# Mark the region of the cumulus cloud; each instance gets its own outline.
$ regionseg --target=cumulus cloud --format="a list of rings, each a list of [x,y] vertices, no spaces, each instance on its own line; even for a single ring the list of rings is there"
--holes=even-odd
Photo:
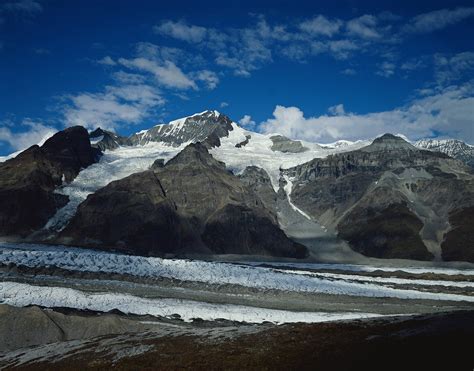
[[[241,126],[251,130],[252,129],[254,129],[256,125],[256,123],[252,118],[250,115],[244,115],[238,122]]]
[[[335,116],[344,115],[345,113],[344,105],[342,104],[337,104],[339,105],[332,106],[328,108],[328,111],[330,114]]]
[[[187,24],[183,21],[179,21],[175,22],[170,20],[168,20],[159,25],[153,27],[154,32],[160,34],[164,35],[180,40],[192,43],[197,43],[203,40],[206,34],[206,28]]]
[[[474,16],[474,7],[461,7],[454,9],[443,9],[429,12],[418,15],[411,19],[409,23],[404,26],[403,31],[407,33],[427,33],[439,30],[468,18]]]
[[[42,144],[58,130],[41,122],[37,122],[27,118],[18,126],[17,130],[13,130],[8,126],[0,126],[0,141],[8,143],[11,148],[15,151],[20,151],[26,149],[35,144]]]
[[[331,20],[327,18],[322,15],[317,16],[300,23],[299,28],[303,31],[313,35],[322,35],[330,37],[338,32],[342,25],[342,21],[337,19]]]
[[[410,104],[406,106],[387,111],[363,114],[346,113],[334,116],[326,115],[306,118],[301,110],[297,107],[286,107],[277,105],[273,113],[273,117],[260,124],[260,130],[265,133],[273,133],[277,132],[290,138],[327,143],[342,139],[356,140],[372,138],[387,132],[404,134],[413,140],[438,134],[461,139],[474,144],[474,132],[472,128],[472,119],[474,115],[474,82],[458,87],[451,87],[433,95],[417,99]]]

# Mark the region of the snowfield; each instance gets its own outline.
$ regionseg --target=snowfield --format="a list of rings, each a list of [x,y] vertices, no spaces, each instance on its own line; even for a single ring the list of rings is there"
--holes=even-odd
[[[56,267],[72,271],[107,273],[115,273],[148,278],[163,278],[217,285],[228,284],[264,290],[268,289],[312,293],[369,297],[390,297],[402,299],[419,299],[474,302],[474,296],[447,293],[429,292],[428,287],[438,285],[439,281],[420,280],[396,281],[392,279],[383,280],[369,277],[358,277],[310,272],[301,272],[304,268],[300,266],[298,272],[278,268],[192,260],[165,259],[150,257],[132,256],[75,248],[38,245],[17,245],[6,243],[0,243],[0,264],[10,264],[29,267]],[[424,291],[390,287],[397,283],[417,285],[416,281],[423,281]],[[456,283],[452,286],[469,288],[473,286],[470,282]]]
[[[217,159],[225,163],[227,167],[235,174],[239,174],[244,171],[247,166],[256,166],[264,169],[269,174],[273,187],[277,193],[279,186],[280,169],[287,169],[304,163],[310,161],[315,158],[322,158],[334,153],[350,151],[363,147],[367,142],[360,141],[352,143],[350,142],[343,146],[330,147],[330,145],[323,145],[302,141],[300,143],[309,150],[299,153],[287,153],[271,150],[273,143],[270,137],[280,134],[262,134],[246,130],[242,128],[235,123],[232,123],[233,130],[229,132],[228,136],[221,139],[221,146],[210,149],[210,153]],[[246,136],[250,136],[248,144],[239,148],[234,146],[246,140]]]
[[[382,315],[370,313],[336,313],[314,312],[296,312],[227,304],[214,304],[189,300],[167,299],[150,299],[119,293],[89,293],[69,288],[36,286],[13,282],[3,282],[0,297],[1,303],[16,306],[38,305],[44,307],[64,307],[106,312],[116,309],[128,314],[160,316],[161,317],[170,317],[178,314],[182,320],[189,322],[198,318],[210,321],[220,319],[252,323],[261,323],[267,321],[279,324],[284,323],[305,322],[309,323],[378,317]]]

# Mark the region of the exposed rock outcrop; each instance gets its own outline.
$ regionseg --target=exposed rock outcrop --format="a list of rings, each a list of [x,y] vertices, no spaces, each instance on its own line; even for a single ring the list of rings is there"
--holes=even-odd
[[[442,153],[420,150],[398,137],[388,134],[374,140],[370,145],[359,150],[338,154],[322,159],[315,159],[307,163],[285,171],[293,180],[292,200],[297,206],[327,227],[336,229],[341,237],[348,241],[353,249],[366,255],[383,258],[402,258],[422,260],[441,259],[441,246],[445,229],[449,227],[449,214],[474,204],[474,182],[470,169],[461,163]],[[474,230],[472,221],[465,222]],[[443,258],[447,257],[443,251]]]
[[[99,148],[102,151],[115,149],[121,146],[127,146],[132,144],[129,138],[118,135],[110,131],[105,130],[98,128],[89,134],[90,139],[93,147]]]
[[[168,254],[204,253],[269,255],[300,258],[307,255],[306,248],[292,241],[279,229],[276,216],[252,190],[237,177],[226,170],[224,164],[214,159],[208,152],[204,145],[197,143],[188,146],[164,166],[133,175],[110,184],[89,197],[80,206],[76,215],[61,235],[61,242],[100,248],[111,248],[134,254],[162,256]]]
[[[70,182],[76,177],[80,170],[94,163],[100,155],[100,150],[91,147],[87,131],[83,127],[76,126],[57,133],[49,139],[40,147],[36,145],[31,147],[12,159],[0,164],[0,235],[14,235],[25,236],[42,227],[58,208],[64,205],[67,201],[67,196],[55,194],[54,189],[65,182]]]
[[[212,136],[213,142],[212,146],[216,146],[215,142],[220,138],[227,136],[229,132],[233,130],[232,121],[226,116],[216,111],[205,111],[205,112],[170,122],[169,124],[165,124],[157,125],[150,129],[142,131],[131,136],[129,139],[132,145],[140,144],[141,145],[151,142],[161,142],[176,146],[190,141],[195,142],[202,142]]]
[[[307,148],[303,146],[301,142],[299,141],[292,140],[284,136],[280,135],[275,135],[270,137],[273,143],[271,147],[271,150],[275,151],[297,153],[304,152],[308,150]]]
[[[447,261],[468,261],[474,263],[474,206],[458,209],[450,213],[449,218],[451,229],[446,233],[445,238],[441,246],[443,259]]]

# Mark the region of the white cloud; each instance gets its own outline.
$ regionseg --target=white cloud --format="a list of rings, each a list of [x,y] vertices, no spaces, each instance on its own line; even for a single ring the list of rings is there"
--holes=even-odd
[[[474,133],[472,129],[474,113],[474,83],[469,83],[460,87],[451,87],[433,95],[418,99],[406,106],[387,111],[363,114],[346,113],[335,116],[321,115],[323,116],[305,118],[303,112],[297,107],[276,106],[273,117],[260,124],[260,131],[267,133],[272,133],[276,132],[294,139],[300,139],[325,143],[341,139],[355,140],[372,138],[387,132],[404,134],[413,140],[438,134],[461,139],[474,144]]]
[[[174,22],[170,20],[164,22],[160,25],[153,28],[154,32],[174,38],[180,40],[192,43],[197,43],[203,40],[206,34],[206,28],[187,24],[183,21]]]
[[[332,115],[337,116],[344,115],[345,113],[344,105],[342,104],[337,104],[339,105],[332,106],[328,108],[328,112]]]
[[[417,59],[412,59],[408,61],[403,63],[399,68],[405,71],[413,71],[421,69],[425,67],[425,65],[424,61]]]
[[[250,115],[245,115],[238,121],[241,126],[246,128],[249,129],[254,129],[256,125],[256,122],[254,121]]]
[[[360,17],[351,20],[347,23],[346,27],[349,34],[359,37],[367,39],[376,39],[381,37],[381,35],[377,29],[377,24],[378,22],[376,17],[372,15],[367,15],[367,14]]]
[[[463,78],[467,75],[469,76],[473,76],[474,70],[474,52],[462,52],[452,56],[448,56],[440,54],[435,55],[435,75],[438,85],[445,86]]]
[[[0,126],[0,141],[7,142],[14,151],[18,151],[26,149],[35,144],[42,144],[57,131],[55,128],[45,125],[40,122],[36,122],[30,119],[25,119],[20,125],[22,131],[13,131],[7,126]]]
[[[395,74],[396,65],[395,64],[387,61],[385,61],[378,65],[378,71],[376,71],[376,74],[380,76],[388,78]]]
[[[460,7],[455,9],[443,9],[421,14],[411,19],[409,23],[404,26],[403,31],[409,33],[427,33],[439,30],[468,18],[474,16],[474,7]]]
[[[218,78],[217,74],[212,71],[208,70],[203,70],[197,72],[193,74],[194,78],[198,81],[201,81],[205,83],[207,88],[211,90],[215,89],[217,86],[219,82],[219,78]]]
[[[110,56],[106,56],[96,62],[103,65],[111,66],[115,66],[117,64]]]
[[[145,82],[145,76],[138,74],[130,73],[123,71],[119,70],[121,71],[113,72],[112,76],[117,82],[128,85],[129,84],[141,84]]]
[[[191,88],[197,90],[197,86],[194,81],[187,76],[184,72],[171,61],[165,61],[160,64],[159,62],[144,58],[139,58],[129,59],[121,58],[117,61],[122,65],[128,68],[146,72],[153,74],[159,84],[161,84],[169,88],[183,89],[183,90]]]
[[[221,108],[225,108],[229,106],[230,105],[226,102],[221,102],[220,105]]]
[[[331,20],[321,15],[312,18],[301,23],[299,26],[301,30],[310,34],[315,35],[322,35],[330,37],[337,33],[342,25],[341,21],[337,19]]]
[[[329,48],[329,49],[335,58],[340,59],[347,59],[351,54],[353,52],[359,49],[359,47],[354,41],[345,39],[345,40],[330,41],[328,44]]]
[[[91,129],[101,126],[102,128],[113,129],[121,125],[132,124],[138,124],[146,117],[153,113],[156,108],[164,104],[164,100],[160,95],[158,91],[149,85],[137,84],[138,85],[107,86],[104,92],[100,93],[82,93],[67,97],[70,103],[64,107],[64,114],[66,126],[80,125]]]

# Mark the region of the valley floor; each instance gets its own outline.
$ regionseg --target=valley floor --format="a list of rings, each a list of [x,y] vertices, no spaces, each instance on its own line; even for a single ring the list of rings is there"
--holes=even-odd
[[[217,368],[250,368],[295,366],[326,365],[330,362],[357,362],[362,362],[361,355],[380,351],[376,358],[390,351],[416,353],[404,344],[411,344],[419,349],[419,357],[425,357],[429,347],[437,350],[439,340],[448,348],[458,344],[451,355],[466,360],[460,339],[474,332],[474,269],[470,265],[460,267],[455,264],[436,266],[413,264],[333,264],[287,261],[238,261],[239,256],[228,262],[185,259],[165,259],[124,255],[69,247],[1,242],[0,250],[0,367],[8,366],[56,368],[107,367],[112,364],[124,368],[131,368],[133,359],[141,367],[158,366],[163,369],[194,366],[202,368],[215,364]],[[347,359],[337,359],[343,351],[348,353]]]

